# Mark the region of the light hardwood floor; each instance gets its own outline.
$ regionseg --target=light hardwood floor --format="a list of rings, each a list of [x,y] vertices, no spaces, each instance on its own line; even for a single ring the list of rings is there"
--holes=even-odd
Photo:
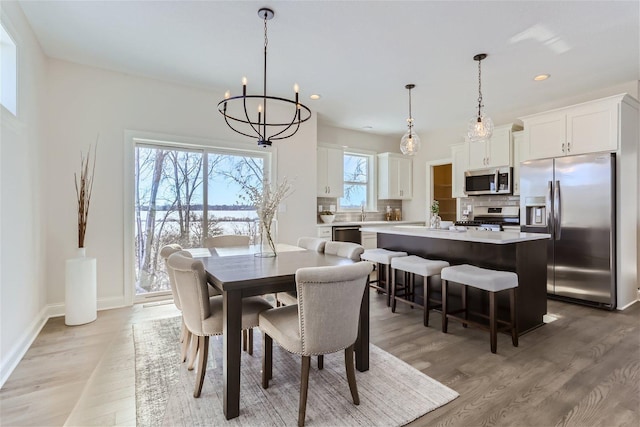
[[[451,323],[448,334],[440,333],[440,313],[431,313],[431,327],[423,327],[419,310],[400,305],[395,315],[386,308],[383,297],[372,292],[371,342],[460,393],[459,398],[415,421],[411,426],[477,426],[481,425],[516,426],[640,426],[640,303],[623,312],[610,312],[550,300],[547,311],[558,319],[523,336],[517,349],[511,346],[510,337],[500,333],[497,354],[490,354],[488,333]],[[66,328],[63,318],[51,319],[0,392],[0,424],[4,426],[24,425],[43,426],[74,425],[135,425],[134,351],[131,324],[179,314],[172,304],[153,304],[99,312],[97,321],[87,325]]]

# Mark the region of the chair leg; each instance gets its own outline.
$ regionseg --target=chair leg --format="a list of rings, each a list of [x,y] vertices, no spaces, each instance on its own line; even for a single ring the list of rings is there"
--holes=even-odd
[[[510,290],[510,308],[511,326],[512,340],[513,346],[518,347],[518,330],[517,325],[516,306],[517,300],[516,291],[515,287]]]
[[[188,333],[185,322],[184,323],[184,318],[182,318],[181,332],[180,337],[180,343],[183,343]]]
[[[431,276],[426,276],[428,277],[423,277],[423,311],[424,309],[423,318],[423,324],[426,328],[429,323],[429,317],[430,303],[429,303],[431,295],[430,294],[430,288]]]
[[[461,292],[462,304],[464,312],[464,319],[468,321],[468,316],[467,295],[468,287],[467,285],[463,285]],[[468,324],[464,322],[462,327],[467,328]]]
[[[272,377],[272,338],[264,332],[263,334],[263,350],[262,373],[262,387],[266,390],[269,386],[269,381]]]
[[[390,291],[391,293],[391,309],[392,313],[395,313],[396,309],[396,298],[395,300],[396,294],[396,289],[397,285],[395,275],[391,277]]]
[[[496,354],[497,348],[497,323],[496,314],[497,316],[496,309],[496,292],[490,292],[489,298],[490,302],[490,338],[491,352]]]
[[[199,348],[198,369],[197,373],[196,382],[196,386],[194,392],[194,397],[199,397],[201,393],[206,371],[206,367],[208,356],[209,336],[198,336]]]
[[[390,287],[391,281],[391,277],[395,277],[390,265],[391,264],[387,264],[386,266],[385,264],[385,284],[387,303],[387,307],[389,307],[391,302],[391,291]]]
[[[345,349],[345,363],[347,378],[353,401],[355,405],[359,405],[359,397],[356,380],[355,374],[354,359],[354,346],[352,345]]]
[[[186,329],[186,333],[184,338],[182,342],[181,361],[184,362],[187,360],[187,356],[190,342],[192,338],[192,335],[190,331]]]
[[[190,353],[188,356],[188,367],[187,365],[188,370],[193,370],[196,360],[197,354],[198,356],[199,344],[200,344],[199,340],[197,336],[192,334],[191,339]]]
[[[247,336],[248,338],[247,330],[245,329],[243,330],[242,331],[242,347],[243,351],[247,352],[247,340],[248,342]]]
[[[248,342],[247,348],[248,347],[247,353],[250,355],[253,355],[253,329],[251,328],[247,330]]]
[[[310,362],[310,356],[302,356],[301,373],[300,398],[299,405],[299,409],[298,426],[300,427],[304,426],[304,423],[306,415],[306,408],[308,385],[309,380]]]
[[[447,280],[442,279],[441,281],[442,285],[442,331],[443,333],[447,333],[448,322],[447,317],[447,289],[448,287]]]
[[[324,368],[324,355],[318,355],[317,357],[317,361],[318,369],[321,370]]]

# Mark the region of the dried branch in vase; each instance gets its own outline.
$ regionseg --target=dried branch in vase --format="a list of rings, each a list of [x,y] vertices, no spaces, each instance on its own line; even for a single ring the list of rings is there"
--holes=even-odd
[[[92,192],[97,146],[97,138],[96,141],[96,147],[93,153],[93,164],[90,170],[91,150],[91,145],[86,156],[81,152],[81,160],[80,177],[74,172],[75,188],[77,197],[78,209],[77,211],[78,215],[78,247],[83,249],[84,245],[89,210]]]

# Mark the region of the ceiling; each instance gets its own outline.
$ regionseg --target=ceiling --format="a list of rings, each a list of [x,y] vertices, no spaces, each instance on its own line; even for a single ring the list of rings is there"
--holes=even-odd
[[[400,136],[405,131],[408,112],[408,82],[416,85],[412,92],[412,111],[418,133],[459,126],[464,130],[477,104],[478,72],[474,54],[486,52],[489,56],[482,63],[482,87],[486,112],[499,126],[501,118],[513,119],[513,112],[534,112],[533,106],[640,79],[640,2],[631,1],[277,1],[19,1],[46,55],[82,64],[224,92],[240,93],[242,76],[248,77],[250,93],[261,93],[264,27],[256,11],[265,5],[275,10],[275,17],[268,22],[268,94],[292,98],[294,82],[300,84],[302,101],[318,114],[319,123],[356,130],[371,127],[370,132]],[[533,82],[533,77],[543,72],[552,75],[547,81]],[[314,101],[307,97],[316,92],[322,99]]]

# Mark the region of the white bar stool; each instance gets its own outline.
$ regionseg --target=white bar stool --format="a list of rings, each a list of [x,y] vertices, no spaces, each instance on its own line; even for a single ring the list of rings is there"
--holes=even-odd
[[[391,298],[390,277],[393,277],[393,270],[391,267],[391,259],[398,257],[406,257],[408,252],[395,251],[379,248],[375,249],[367,249],[362,253],[361,258],[363,260],[372,262],[376,264],[377,274],[378,276],[376,280],[370,281],[370,286],[382,292],[385,292],[387,296],[387,306],[390,306]],[[384,282],[381,278],[381,265],[385,266]],[[383,282],[385,286],[381,286]]]
[[[396,283],[395,274],[392,276],[391,285],[391,310],[395,313],[396,305],[396,301],[418,306],[423,308],[423,322],[424,326],[428,326],[429,316],[429,311],[433,308],[431,302],[441,305],[441,301],[432,299],[430,290],[431,278],[433,276],[441,274],[442,269],[450,265],[448,262],[439,260],[431,260],[413,255],[403,257],[396,257],[391,259],[391,266],[392,270],[398,270],[409,273],[410,277],[404,282],[404,292],[402,296],[397,294],[398,287]],[[423,290],[423,305],[416,304],[414,300],[414,286],[416,274],[422,276],[424,281]]]
[[[518,347],[518,340],[516,306],[516,289],[518,285],[518,277],[516,273],[482,268],[466,264],[454,266],[443,268],[441,272],[442,286],[442,331],[447,334],[448,319],[460,321],[465,326],[469,324],[485,329],[485,325],[468,320],[467,295],[467,287],[470,286],[489,292],[489,325],[491,352],[496,354],[497,346],[497,323],[506,324],[511,333],[513,346]],[[449,280],[463,285],[462,294],[462,309],[454,312],[448,312],[447,305],[447,289]],[[510,298],[510,323],[497,319],[496,293],[504,290],[509,290]],[[458,312],[464,312],[464,318],[456,316]],[[474,313],[483,317],[487,317],[478,313]]]

